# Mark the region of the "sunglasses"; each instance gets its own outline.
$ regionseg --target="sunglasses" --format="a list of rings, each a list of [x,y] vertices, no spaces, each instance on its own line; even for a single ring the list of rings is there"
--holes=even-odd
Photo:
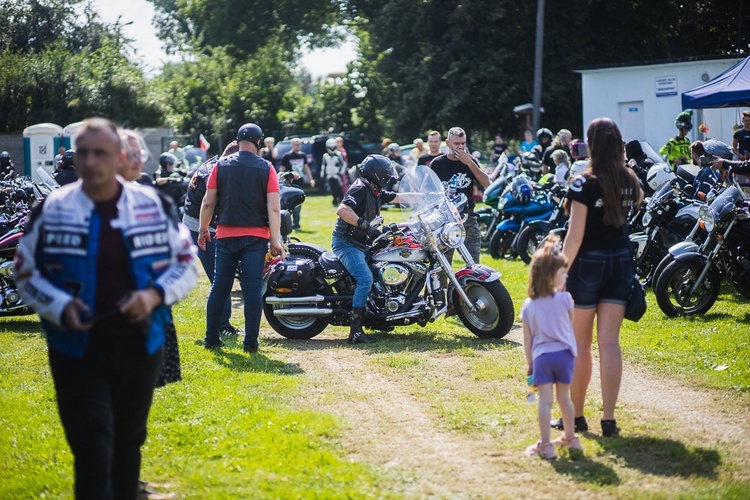
[[[126,154],[126,158],[131,161],[137,161],[139,160],[144,163],[148,160],[149,152],[142,149],[137,151],[130,151]]]

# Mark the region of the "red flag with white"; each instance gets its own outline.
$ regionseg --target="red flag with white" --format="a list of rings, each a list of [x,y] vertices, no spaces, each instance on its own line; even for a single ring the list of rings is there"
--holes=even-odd
[[[210,145],[210,144],[206,139],[202,133],[199,136],[199,146],[203,151],[207,151],[209,149]]]

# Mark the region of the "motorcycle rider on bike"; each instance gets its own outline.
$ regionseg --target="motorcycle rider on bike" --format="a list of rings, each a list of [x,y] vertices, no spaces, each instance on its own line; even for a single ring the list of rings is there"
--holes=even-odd
[[[399,178],[395,168],[390,159],[380,155],[374,154],[366,157],[360,166],[360,176],[347,191],[337,210],[338,217],[332,236],[332,250],[356,282],[352,305],[350,332],[347,342],[351,344],[376,342],[376,339],[365,334],[362,328],[367,298],[374,281],[367,257],[368,245],[383,233],[369,223],[379,215],[381,204],[394,201],[399,202],[399,195],[383,189],[393,179]]]
[[[172,153],[166,152],[160,155],[159,160],[160,168],[154,174],[156,187],[161,193],[170,197],[175,203],[179,202],[182,195],[182,188],[179,186],[183,179],[179,173],[175,172],[174,168],[178,160]]]
[[[15,175],[15,167],[12,161],[11,156],[7,151],[2,151],[0,154],[0,179],[12,179]]]
[[[322,160],[322,176],[326,181],[329,191],[333,198],[332,202],[335,207],[342,201],[344,185],[343,184],[343,179],[346,174],[346,163],[341,152],[338,149],[338,144],[336,138],[329,138],[326,142],[326,151],[323,155]]]

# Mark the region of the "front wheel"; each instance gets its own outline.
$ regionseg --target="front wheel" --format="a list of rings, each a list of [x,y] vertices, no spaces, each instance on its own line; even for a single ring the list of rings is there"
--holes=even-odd
[[[489,247],[489,251],[492,258],[514,258],[516,255],[515,249],[510,246],[516,234],[514,231],[507,231],[495,230],[495,231],[490,240]]]
[[[527,226],[520,234],[517,242],[516,249],[522,261],[526,264],[530,264],[533,254],[547,235],[548,232],[538,226]]]
[[[721,277],[714,266],[710,269],[695,292],[690,292],[705,265],[705,261],[697,259],[682,261],[674,261],[664,268],[654,286],[654,292],[660,309],[668,316],[704,314],[712,307],[718,297],[721,285]]]
[[[458,315],[463,324],[474,334],[482,338],[502,338],[509,332],[513,324],[514,316],[514,306],[508,291],[500,281],[486,282],[468,281],[465,286],[464,291],[472,303],[477,307],[477,311],[472,311],[469,305],[463,302],[458,293],[454,291],[453,300]]]

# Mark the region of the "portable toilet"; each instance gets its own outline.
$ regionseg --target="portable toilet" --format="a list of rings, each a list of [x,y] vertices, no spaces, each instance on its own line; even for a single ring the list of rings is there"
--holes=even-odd
[[[42,123],[30,126],[23,130],[24,152],[24,175],[31,177],[33,181],[38,182],[41,180],[36,173],[37,167],[42,167],[51,174],[55,171],[54,158],[60,146],[64,146],[63,133],[63,129],[58,125],[51,123]]]
[[[75,140],[78,134],[79,130],[83,123],[84,122],[74,122],[64,127],[63,130],[64,146],[65,144],[66,149],[74,149],[75,145]]]

